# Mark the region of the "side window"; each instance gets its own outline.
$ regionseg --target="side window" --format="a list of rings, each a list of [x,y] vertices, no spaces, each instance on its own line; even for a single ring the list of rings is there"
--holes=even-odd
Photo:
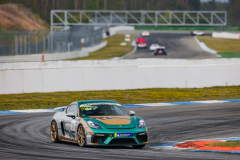
[[[74,104],[73,107],[73,113],[74,113],[77,118],[78,116],[78,109],[77,104]]]
[[[74,104],[70,105],[67,109],[67,113],[73,112],[77,118],[78,114],[78,109],[77,104]]]

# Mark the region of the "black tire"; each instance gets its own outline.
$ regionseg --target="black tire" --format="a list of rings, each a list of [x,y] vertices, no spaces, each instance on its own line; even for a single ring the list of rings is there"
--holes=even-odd
[[[133,145],[133,148],[140,149],[146,146],[144,145]]]
[[[83,147],[86,146],[86,137],[84,128],[81,124],[78,128],[77,134],[78,140],[78,142],[79,146]]]
[[[54,119],[51,123],[50,132],[52,141],[55,143],[59,142],[58,135],[58,129],[57,124],[55,120]]]

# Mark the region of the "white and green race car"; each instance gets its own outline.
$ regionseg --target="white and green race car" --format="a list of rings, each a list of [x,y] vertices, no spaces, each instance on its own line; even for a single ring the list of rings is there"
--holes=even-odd
[[[64,141],[72,142],[77,143],[81,146],[92,145],[118,146],[127,145],[131,145],[135,148],[141,148],[145,146],[148,142],[148,133],[147,128],[143,119],[139,117],[135,116],[135,112],[130,110],[129,115],[122,106],[118,103],[114,101],[100,100],[88,100],[86,101],[80,101],[71,103],[68,107],[59,107],[54,109],[56,113],[54,115],[51,122],[51,138],[53,142]]]

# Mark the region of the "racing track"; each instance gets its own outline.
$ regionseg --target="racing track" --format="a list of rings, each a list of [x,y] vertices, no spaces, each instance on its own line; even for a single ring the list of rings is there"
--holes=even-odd
[[[124,59],[148,58],[165,58],[190,59],[207,59],[216,58],[218,57],[210,53],[206,52],[200,48],[193,36],[190,35],[190,32],[150,32],[150,36],[148,37],[144,37],[148,46],[147,49],[142,48],[138,48],[134,53],[124,56]],[[167,51],[167,56],[163,55],[154,56],[153,52],[149,52],[149,46],[154,43],[156,43],[160,45],[165,47]],[[137,31],[133,32],[136,34],[136,33],[140,34],[142,32]],[[125,32],[120,32],[123,33]]]
[[[59,143],[52,143],[50,137],[50,123],[53,113],[34,113],[30,114],[0,115],[0,155],[1,159],[126,159],[169,159],[176,160],[197,159],[201,160],[206,159],[225,159],[230,160],[239,159],[239,154],[220,153],[200,152],[192,152],[184,150],[174,149],[175,150],[163,149],[157,150],[145,147],[144,149],[134,149],[131,147],[113,147],[109,148],[105,147],[88,147],[82,148],[75,144],[63,142]],[[240,130],[239,126],[240,118],[240,105],[239,101],[234,103],[212,104],[195,105],[175,106],[143,108],[138,108],[130,109],[136,111],[136,115],[141,117],[145,120],[148,127],[150,137],[149,138],[150,144],[155,144],[171,142],[175,141],[180,142],[187,140],[193,140],[217,138],[239,137]]]

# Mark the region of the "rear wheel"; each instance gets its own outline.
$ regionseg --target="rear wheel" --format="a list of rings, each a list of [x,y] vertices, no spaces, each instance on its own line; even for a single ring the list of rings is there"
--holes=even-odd
[[[58,133],[57,124],[55,120],[53,120],[51,124],[51,138],[54,143],[55,143],[59,141],[58,137]]]
[[[144,145],[133,145],[133,147],[137,149],[140,149],[146,146]]]
[[[86,144],[86,138],[84,128],[81,124],[78,129],[77,136],[78,134],[78,142],[79,146],[84,147]]]

